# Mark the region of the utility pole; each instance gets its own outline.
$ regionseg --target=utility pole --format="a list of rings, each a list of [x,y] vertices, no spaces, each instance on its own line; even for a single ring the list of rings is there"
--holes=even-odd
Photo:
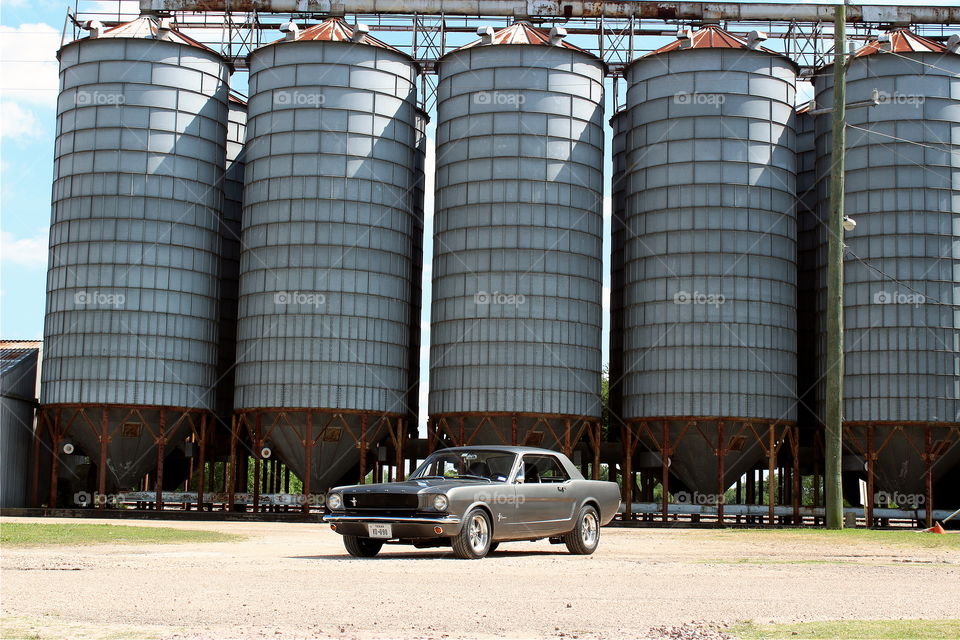
[[[835,7],[835,40],[830,198],[830,217],[828,221],[827,294],[826,396],[825,453],[825,499],[826,525],[828,529],[843,529],[842,467],[842,438],[844,363],[843,317],[843,296],[844,274],[843,256],[844,224],[846,93],[846,7],[845,2]]]

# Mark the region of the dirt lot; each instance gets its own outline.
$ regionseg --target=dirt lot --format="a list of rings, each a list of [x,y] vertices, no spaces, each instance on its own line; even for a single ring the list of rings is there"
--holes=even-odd
[[[508,544],[483,561],[460,561],[436,551],[387,546],[376,560],[355,560],[346,556],[339,536],[320,525],[275,523],[201,523],[136,521],[129,524],[211,530],[246,535],[245,541],[158,545],[110,544],[79,547],[15,547],[2,549],[1,611],[6,635],[46,638],[390,638],[593,638],[646,637],[725,638],[724,626],[747,620],[760,623],[847,619],[958,618],[959,548],[925,548],[903,543],[839,538],[825,544],[823,537],[783,531],[753,533],[697,530],[604,529],[599,551],[592,557],[575,557],[545,542]],[[1,523],[29,520],[5,518]]]

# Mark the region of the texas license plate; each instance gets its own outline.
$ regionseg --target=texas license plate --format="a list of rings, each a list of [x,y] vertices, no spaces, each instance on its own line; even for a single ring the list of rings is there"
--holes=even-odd
[[[369,523],[367,525],[369,538],[383,538],[388,539],[392,537],[392,525],[388,524],[377,524]]]

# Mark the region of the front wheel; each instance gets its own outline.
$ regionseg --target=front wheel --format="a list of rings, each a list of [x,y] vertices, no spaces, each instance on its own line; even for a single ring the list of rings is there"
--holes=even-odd
[[[599,543],[600,529],[598,512],[593,506],[587,505],[580,510],[578,515],[575,529],[565,534],[563,538],[569,552],[580,555],[590,555],[595,551]]]
[[[483,558],[490,551],[491,543],[491,524],[490,519],[486,512],[479,508],[474,508],[467,515],[460,533],[451,540],[454,553],[458,558],[467,559],[476,559]]]
[[[376,556],[381,549],[384,543],[383,541],[357,536],[343,535],[344,545],[350,556],[368,558]]]

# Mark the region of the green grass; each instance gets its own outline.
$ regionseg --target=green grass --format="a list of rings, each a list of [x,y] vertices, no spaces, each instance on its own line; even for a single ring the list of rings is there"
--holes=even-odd
[[[955,639],[960,638],[960,620],[851,620],[768,625],[759,625],[749,622],[741,624],[730,630],[734,636],[743,640],[935,640]]]
[[[0,544],[7,546],[34,546],[108,544],[125,543],[160,544],[198,542],[224,542],[242,540],[243,536],[198,530],[190,530],[162,527],[150,527],[103,524],[0,523]]]
[[[75,640],[158,640],[169,637],[172,632],[182,631],[182,629],[151,626],[139,626],[115,624],[107,621],[92,623],[69,622],[55,616],[48,616],[32,618],[5,616],[0,618],[0,638],[7,640],[61,640],[66,637]]]
[[[727,529],[717,533],[724,537],[784,542],[804,542],[816,544],[837,544],[866,545],[885,544],[918,548],[960,549],[960,533],[950,533],[943,535],[922,533],[915,531],[881,531],[862,529],[846,529],[837,531],[827,530],[807,530],[789,529],[775,530],[739,529]]]

